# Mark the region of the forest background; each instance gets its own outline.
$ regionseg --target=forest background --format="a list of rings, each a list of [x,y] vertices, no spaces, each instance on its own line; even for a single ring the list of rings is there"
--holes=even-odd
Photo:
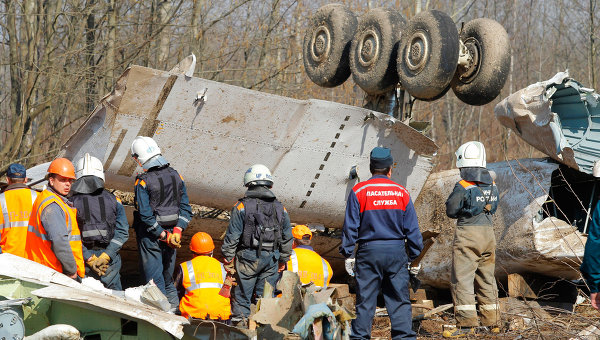
[[[62,144],[79,126],[103,96],[111,91],[114,82],[128,66],[135,64],[167,71],[190,53],[198,56],[195,76],[256,90],[300,99],[317,98],[358,106],[364,105],[364,92],[350,79],[337,88],[325,89],[313,84],[305,74],[302,59],[302,43],[308,19],[327,0],[82,0],[0,0],[0,174],[14,161],[30,166],[52,159]],[[376,7],[397,8],[408,20],[421,10],[438,9],[448,13],[457,24],[481,17],[495,18],[507,30],[511,44],[511,72],[501,94],[489,104],[477,107],[463,104],[451,92],[435,102],[415,102],[412,119],[432,123],[427,134],[441,147],[434,160],[436,171],[453,167],[453,153],[460,144],[469,140],[480,140],[487,146],[489,162],[519,158],[544,156],[498,123],[493,114],[493,107],[509,94],[532,83],[551,78],[556,72],[569,70],[570,75],[587,87],[598,89],[600,68],[599,50],[600,11],[596,0],[348,0],[343,2],[359,16]]]

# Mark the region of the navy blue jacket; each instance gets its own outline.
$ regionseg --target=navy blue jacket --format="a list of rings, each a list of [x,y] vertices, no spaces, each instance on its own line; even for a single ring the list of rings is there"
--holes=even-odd
[[[242,238],[242,234],[244,229],[245,213],[245,209],[242,202],[238,201],[232,209],[230,220],[221,249],[223,255],[226,261],[231,261],[235,256]],[[282,233],[282,239],[277,252],[279,252],[279,262],[287,262],[291,256],[292,248],[292,230],[288,213],[284,209],[284,221],[281,229]],[[248,189],[245,196],[250,197],[268,199],[275,199],[275,195],[267,188],[263,186],[255,186]]]
[[[136,179],[134,190],[135,194],[135,206],[139,213],[141,219],[144,223],[148,232],[158,239],[164,230],[159,224],[156,219],[155,214],[151,206],[149,193],[146,187],[146,183],[142,180]],[[185,183],[183,183],[181,194],[181,198],[179,206],[179,219],[176,226],[184,231],[192,217],[192,212],[187,193]],[[153,171],[153,168],[152,168],[147,171]]]
[[[342,243],[340,247],[340,253],[347,258],[351,256],[356,243],[371,241],[382,241],[405,240],[407,253],[410,261],[416,258],[421,252],[423,245],[415,208],[408,192],[404,187],[394,182],[384,175],[376,175],[371,178],[354,186],[348,197],[342,236]]]
[[[493,226],[492,216],[497,209],[499,198],[499,193],[496,184],[486,184],[478,182],[473,182],[462,180],[457,182],[452,193],[451,193],[446,202],[446,213],[448,217],[457,219],[457,226],[475,225],[480,226]],[[483,211],[486,204],[491,204],[491,209],[487,212]]]

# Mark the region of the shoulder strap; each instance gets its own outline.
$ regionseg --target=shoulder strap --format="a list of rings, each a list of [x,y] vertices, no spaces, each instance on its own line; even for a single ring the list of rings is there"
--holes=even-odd
[[[86,194],[82,197],[83,209],[83,218],[85,222],[89,222],[91,219],[91,214],[89,206],[89,200]]]

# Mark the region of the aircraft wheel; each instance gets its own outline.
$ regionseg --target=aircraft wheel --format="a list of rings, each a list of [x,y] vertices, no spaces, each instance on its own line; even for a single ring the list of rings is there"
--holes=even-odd
[[[393,90],[398,82],[398,77],[396,67],[397,44],[406,21],[400,12],[392,9],[376,8],[366,13],[360,18],[358,28],[352,42],[350,56],[350,67],[354,81],[366,92],[370,94],[381,94]]]
[[[459,65],[452,81],[452,88],[456,96],[462,101],[471,105],[483,105],[488,103],[498,96],[505,83],[508,76],[510,64],[510,42],[506,31],[498,22],[485,18],[478,18],[467,23],[460,34],[460,38],[469,54],[469,61],[464,65]]]
[[[318,9],[314,16],[310,19],[309,26],[305,33],[303,45],[303,60],[306,73],[311,80],[316,84],[323,87],[334,87],[342,84],[350,75],[350,70],[348,58],[351,41],[357,26],[357,19],[353,12],[347,7],[341,4],[328,4]]]
[[[409,20],[401,39],[397,57],[398,73],[401,84],[413,97],[423,100],[432,100],[441,96],[448,87],[456,70],[459,52],[459,37],[455,24],[447,14],[436,10],[421,12]]]

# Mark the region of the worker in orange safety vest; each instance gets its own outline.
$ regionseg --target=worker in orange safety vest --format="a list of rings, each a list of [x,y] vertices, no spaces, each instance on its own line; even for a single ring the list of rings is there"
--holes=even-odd
[[[332,268],[328,262],[313,250],[310,245],[312,237],[312,233],[306,225],[296,225],[292,230],[293,238],[293,248],[291,257],[287,264],[287,270],[292,271],[298,274],[302,283],[305,284],[312,282],[319,287],[328,287],[333,274]]]
[[[58,158],[51,162],[48,169],[48,188],[40,193],[33,206],[28,229],[26,243],[26,258],[49,267],[74,279],[79,280],[85,276],[85,267],[82,252],[82,245],[81,236],[76,217],[76,210],[67,198],[71,188],[71,184],[76,178],[73,164],[67,158]]]
[[[179,295],[181,299],[179,307],[182,316],[206,320],[220,321],[228,324],[231,314],[230,299],[218,294],[221,289],[226,276],[226,272],[222,263],[212,257],[215,246],[210,235],[204,232],[198,232],[192,238],[190,242],[190,250],[194,253],[195,257],[191,260],[183,263],[177,268],[175,280]]]
[[[33,204],[37,197],[38,192],[29,188],[25,183],[27,182],[25,166],[17,163],[9,164],[6,175],[8,185],[5,190],[0,196],[0,208],[2,213],[0,216],[0,253],[10,253],[21,257],[25,257],[25,241],[27,234],[27,228]]]

